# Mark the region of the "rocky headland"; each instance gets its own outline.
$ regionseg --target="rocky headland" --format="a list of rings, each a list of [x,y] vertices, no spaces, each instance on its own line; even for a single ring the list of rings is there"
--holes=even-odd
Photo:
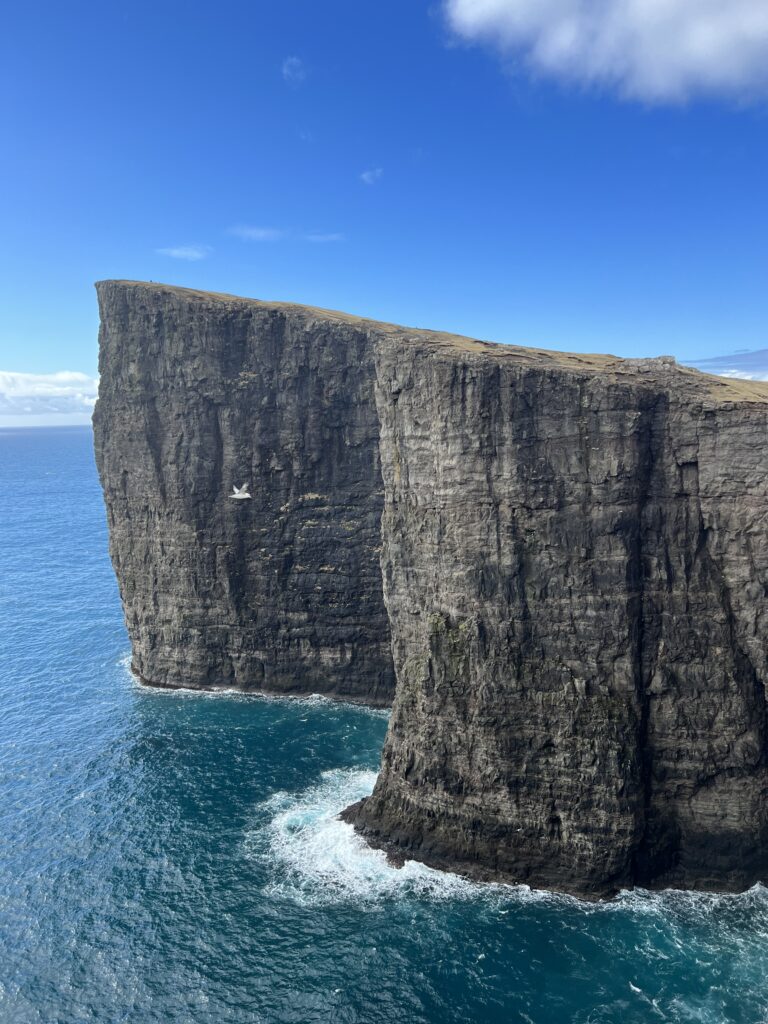
[[[374,346],[368,332],[352,318],[332,317],[303,307],[255,301],[146,283],[109,281],[97,284],[100,312],[100,393],[94,417],[95,450],[108,516],[111,555],[119,583],[132,649],[132,670],[147,684],[166,687],[225,688],[282,693],[319,693],[385,706],[393,700],[394,676],[379,564],[383,497],[374,394]],[[232,500],[232,490],[248,483],[250,500]]]
[[[395,697],[379,778],[372,796],[344,813],[367,838],[393,853],[471,874],[600,897],[628,885],[739,889],[768,878],[768,772],[765,687],[768,667],[768,386],[707,376],[665,360],[625,360],[523,349],[381,324],[335,313],[132,282],[101,283],[101,392],[94,420],[98,460],[110,524],[111,546],[139,676],[156,685],[228,686],[276,692],[318,692],[381,704]],[[249,481],[252,501],[230,500],[231,487]]]

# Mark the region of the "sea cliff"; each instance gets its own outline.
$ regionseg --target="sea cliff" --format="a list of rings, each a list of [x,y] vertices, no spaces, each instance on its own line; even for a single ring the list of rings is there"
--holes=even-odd
[[[399,684],[375,793],[347,815],[371,840],[399,853],[476,875],[599,896],[629,885],[740,889],[767,875],[768,825],[765,688],[768,646],[768,388],[719,380],[679,368],[672,359],[629,361],[455,345],[435,352],[400,343],[377,354],[377,388],[385,494],[382,569]]]
[[[351,318],[331,317],[303,307],[261,302],[147,283],[107,281],[97,284],[101,318],[99,398],[94,417],[95,449],[109,523],[110,547],[131,640],[133,671],[146,683],[165,687],[226,688],[282,693],[320,693],[384,706],[392,701],[394,678],[379,566],[382,492],[374,386],[373,344],[365,330]],[[232,487],[250,484],[251,500],[232,500]]]
[[[373,795],[344,813],[370,841],[396,854],[475,875],[598,896],[630,884],[736,889],[768,877],[768,776],[765,686],[768,669],[768,386],[708,377],[669,360],[628,360],[537,351],[385,325],[322,311],[128,282],[101,283],[101,389],[94,424],[115,564],[132,642],[135,671],[158,685],[226,686],[281,692],[319,692],[382,704],[396,694],[379,777]],[[250,482],[252,501],[232,501],[231,486]]]

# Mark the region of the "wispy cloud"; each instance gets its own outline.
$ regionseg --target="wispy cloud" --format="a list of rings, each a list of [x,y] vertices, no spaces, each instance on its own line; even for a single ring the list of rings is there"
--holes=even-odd
[[[710,370],[706,371],[725,377],[735,379],[739,379],[757,381],[768,381],[768,372],[754,373],[734,369],[732,370]]]
[[[382,168],[376,168],[374,169],[370,169],[365,171],[360,174],[360,180],[365,184],[370,186],[373,185],[381,179],[384,173]]]
[[[298,56],[288,56],[282,61],[281,71],[283,79],[290,85],[297,86],[303,83],[307,77],[308,72],[305,64]]]
[[[270,227],[254,226],[244,225],[240,224],[229,229],[229,233],[243,240],[250,241],[276,241],[285,237],[286,233],[284,230]]]
[[[345,235],[341,233],[332,232],[334,233],[308,233],[303,236],[305,240],[314,243],[330,243],[341,242],[345,240]]]
[[[199,245],[192,245],[188,246],[182,246],[158,248],[156,252],[161,255],[185,261],[198,261],[204,259],[209,254],[211,250],[209,246]]]
[[[340,242],[345,240],[344,234],[339,232],[309,232],[270,227],[252,226],[242,224],[230,228],[228,233],[248,242],[274,242],[289,239],[295,239],[315,243],[325,243]]]
[[[625,97],[653,102],[681,102],[700,95],[746,98],[768,94],[768,4],[761,0],[554,0],[442,0],[450,29],[467,41],[486,43],[537,73],[582,85],[609,87]]]
[[[736,352],[729,355],[687,361],[687,365],[691,365],[705,372],[732,378],[762,381],[768,381],[768,348],[754,351]]]
[[[98,379],[79,372],[63,371],[46,374],[38,374],[8,371],[0,371],[0,425],[37,425],[47,423],[70,422],[74,424],[89,423],[97,395]]]

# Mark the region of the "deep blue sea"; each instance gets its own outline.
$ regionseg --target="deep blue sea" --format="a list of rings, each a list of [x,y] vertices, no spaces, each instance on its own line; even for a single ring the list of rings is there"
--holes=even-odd
[[[387,715],[316,698],[297,700],[155,691],[138,687],[128,672],[128,645],[107,548],[105,519],[87,429],[0,431],[0,1022],[60,1024],[95,1022],[378,1024],[673,1022],[756,1024],[768,1021],[768,890],[758,887],[740,896],[634,892],[602,906],[522,889],[475,884],[410,863],[400,871],[369,849],[334,815],[372,788]]]

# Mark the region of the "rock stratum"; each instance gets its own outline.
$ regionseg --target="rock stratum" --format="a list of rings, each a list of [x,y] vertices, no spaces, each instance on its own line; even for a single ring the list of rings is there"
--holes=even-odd
[[[143,682],[165,687],[231,688],[281,693],[320,693],[381,705],[392,703],[394,676],[379,565],[382,488],[378,442],[379,429],[373,394],[374,348],[367,330],[351,318],[333,317],[302,307],[254,301],[145,283],[108,281],[97,284],[101,318],[99,398],[94,416],[95,451],[107,509],[111,556],[119,583],[132,650],[132,669]],[[251,500],[237,501],[228,496],[242,484],[250,484]]]
[[[768,385],[710,377],[666,360],[634,360],[544,352],[401,328],[323,311],[129,282],[101,283],[101,391],[94,420],[97,454],[110,524],[111,545],[139,676],[158,685],[228,686],[282,692],[322,692],[383,705],[396,693],[379,776],[372,796],[343,813],[369,840],[395,854],[464,873],[598,897],[630,885],[736,890],[768,878],[768,757],[765,684],[768,670]],[[251,482],[251,503],[227,499],[232,484]]]

